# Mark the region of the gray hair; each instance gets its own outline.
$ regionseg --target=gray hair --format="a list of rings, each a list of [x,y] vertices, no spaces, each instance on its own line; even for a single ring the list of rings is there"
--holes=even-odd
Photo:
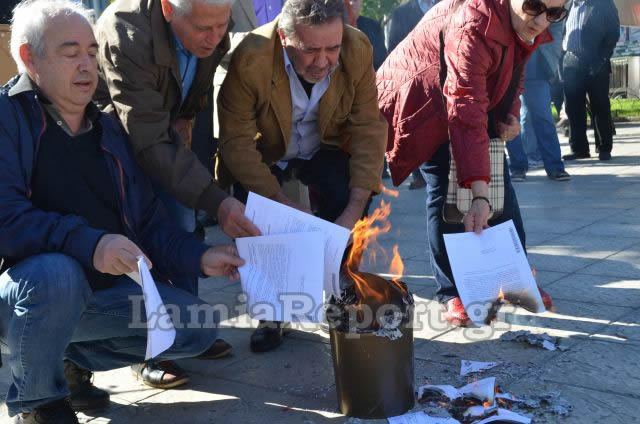
[[[169,3],[174,7],[175,11],[179,16],[183,16],[190,13],[194,2],[198,1],[206,5],[215,6],[232,5],[235,0],[169,0]]]
[[[49,21],[59,16],[71,16],[76,15],[86,19],[87,24],[91,26],[91,15],[88,9],[77,2],[69,0],[22,0],[13,10],[13,14],[11,22],[11,28],[10,51],[20,73],[26,72],[26,68],[20,56],[20,47],[25,44],[28,44],[36,55],[40,57],[44,56],[44,32]]]
[[[295,33],[295,29],[296,25],[315,26],[323,24],[337,18],[344,22],[344,12],[345,10],[343,0],[287,0],[282,9],[278,24],[279,29],[281,29],[287,37],[292,37]]]

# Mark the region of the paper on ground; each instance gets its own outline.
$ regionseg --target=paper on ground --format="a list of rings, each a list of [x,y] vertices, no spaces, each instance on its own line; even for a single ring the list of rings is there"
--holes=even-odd
[[[236,239],[236,244],[239,254],[246,262],[239,269],[243,291],[247,294],[249,315],[254,318],[264,320],[294,322],[298,321],[319,322],[322,316],[324,255],[325,237],[322,232],[304,232],[292,234],[286,234],[241,238]]]
[[[530,418],[529,418],[506,409],[499,408],[497,415],[492,416],[473,423],[474,424],[485,424],[498,421],[502,423],[528,424],[532,423]]]
[[[144,298],[147,321],[147,344],[145,360],[148,360],[157,356],[172,346],[175,340],[176,332],[170,317],[167,313],[165,306],[160,296],[154,281],[144,258],[141,255],[138,259],[138,267],[142,288]]]
[[[476,361],[462,360],[461,365],[460,375],[462,376],[487,370],[495,367],[499,364],[496,362],[480,362]]]
[[[425,391],[435,391],[441,393],[451,400],[466,396],[475,398],[484,402],[493,403],[495,398],[495,377],[489,377],[471,383],[459,388],[456,388],[450,385],[430,385],[420,386],[418,390],[418,399],[422,398]]]
[[[339,272],[342,259],[351,232],[345,228],[251,192],[249,194],[244,214],[259,228],[263,235],[272,235],[305,232],[320,232],[325,235],[324,248],[324,287],[327,297],[331,295],[340,296]]]
[[[421,412],[408,413],[400,416],[390,417],[388,419],[389,424],[460,424],[459,421],[452,418],[442,417],[432,417],[421,411]]]
[[[484,230],[480,235],[470,232],[443,235],[453,274],[460,297],[471,320],[477,325],[484,325],[492,305],[497,301],[501,289],[506,299],[512,303],[517,303],[534,313],[544,312],[545,308],[525,254],[512,220]]]

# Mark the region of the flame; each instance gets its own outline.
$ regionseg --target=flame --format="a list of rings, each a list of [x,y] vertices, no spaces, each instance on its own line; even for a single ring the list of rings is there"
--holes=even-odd
[[[383,185],[381,185],[381,192],[385,195],[390,196],[388,197],[398,198],[399,196],[399,191],[397,190],[387,188]]]
[[[390,204],[382,201],[380,207],[374,210],[372,214],[360,220],[356,223],[352,232],[352,237],[353,243],[347,259],[346,271],[350,278],[354,281],[356,292],[361,303],[368,303],[372,300],[379,303],[382,303],[389,298],[389,293],[385,291],[374,290],[360,274],[358,271],[364,252],[367,251],[369,259],[374,263],[378,253],[381,249],[377,243],[377,239],[379,235],[387,233],[391,230],[391,225],[388,219],[391,210]],[[399,281],[402,276],[404,266],[398,251],[396,244],[393,249],[393,257],[390,268],[390,274],[394,275],[392,283],[404,293],[405,289]],[[367,250],[370,246],[373,249]]]
[[[504,301],[505,297],[504,293],[501,287],[499,290],[498,298],[497,296],[497,301],[501,303]]]

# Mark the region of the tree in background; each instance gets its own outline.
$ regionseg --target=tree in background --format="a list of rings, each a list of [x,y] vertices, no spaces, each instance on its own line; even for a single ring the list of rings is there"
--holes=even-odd
[[[394,8],[402,2],[401,0],[364,0],[363,5],[362,11],[362,15],[375,19],[382,22],[384,20],[385,16],[389,16]]]

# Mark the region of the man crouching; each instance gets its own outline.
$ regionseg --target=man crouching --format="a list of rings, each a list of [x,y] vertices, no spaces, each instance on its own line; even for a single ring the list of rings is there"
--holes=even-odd
[[[91,384],[91,371],[115,369],[145,360],[147,326],[133,324],[133,310],[138,316],[141,288],[125,274],[137,270],[137,257],[142,256],[151,264],[163,302],[178,310],[175,316],[188,317],[191,309],[206,306],[206,302],[168,283],[203,275],[237,277],[237,267],[243,263],[233,246],[210,247],[173,225],[156,199],[150,183],[134,160],[125,133],[115,119],[99,112],[91,100],[97,84],[96,42],[85,9],[70,0],[25,0],[14,9],[10,49],[21,73],[0,90],[0,263],[0,337],[10,348],[11,383],[6,399],[9,414],[18,423],[78,423],[73,410],[101,408],[109,403],[109,395]],[[174,322],[177,331],[174,345],[155,359],[163,361],[186,357],[205,358],[216,337],[216,326]]]

